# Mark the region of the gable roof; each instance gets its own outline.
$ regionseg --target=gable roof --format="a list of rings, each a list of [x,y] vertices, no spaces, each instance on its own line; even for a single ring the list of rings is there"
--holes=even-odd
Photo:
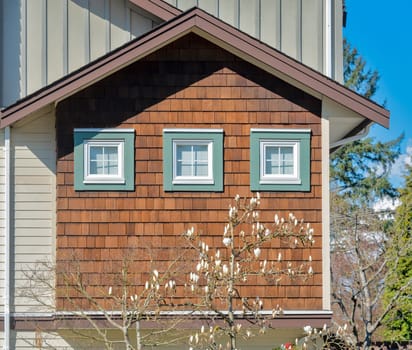
[[[389,125],[389,112],[380,106],[325,76],[216,18],[197,8],[193,8],[173,18],[140,37],[112,52],[34,93],[4,109],[0,113],[0,127],[2,128],[15,122],[35,111],[51,103],[55,103],[76,92],[96,82],[187,34],[192,32],[204,38],[278,77],[296,86],[321,99],[326,98],[362,117],[386,127]],[[146,0],[131,0],[142,5],[149,6],[154,1]]]

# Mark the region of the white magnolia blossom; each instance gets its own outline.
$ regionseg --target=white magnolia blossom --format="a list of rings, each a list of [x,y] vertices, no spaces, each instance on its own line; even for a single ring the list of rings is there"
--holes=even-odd
[[[309,335],[311,334],[313,329],[312,328],[310,325],[307,325],[303,327],[304,332]]]
[[[186,235],[188,238],[192,238],[194,235],[194,227],[191,227],[191,228],[187,230]]]
[[[222,253],[217,249],[211,248],[196,235],[193,227],[186,232],[184,236],[196,250],[199,254],[194,271],[190,273],[190,282],[188,286],[193,293],[197,293],[207,303],[213,304],[216,298],[225,297],[229,299],[236,296],[237,284],[246,282],[249,276],[259,275],[269,279],[277,284],[287,275],[291,278],[313,275],[312,256],[309,256],[307,262],[295,267],[296,262],[284,261],[281,250],[277,253],[271,253],[269,261],[262,259],[263,249],[270,248],[264,245],[274,239],[287,239],[288,246],[292,248],[314,242],[313,238],[314,232],[309,223],[305,224],[292,213],[284,219],[276,214],[272,225],[266,222],[266,215],[262,215],[262,223],[258,208],[260,201],[260,194],[256,193],[251,199],[242,201],[239,195],[234,196],[235,204],[228,207],[228,220],[224,227],[221,243],[227,248]],[[217,328],[211,327],[209,332],[203,325],[200,331],[190,338],[191,349],[206,348],[208,344],[215,344],[215,337],[220,337],[224,332],[223,328]],[[263,308],[263,301],[257,297],[253,302],[243,301],[243,312],[253,311],[257,312]],[[283,312],[279,306],[271,311],[274,318]],[[233,322],[230,326],[231,331],[240,332],[240,326]],[[314,331],[309,325],[303,328],[308,335],[313,335]],[[251,337],[253,332],[245,329],[241,334],[247,337]],[[232,345],[216,344],[215,349],[222,349]],[[170,290],[174,289],[176,284],[169,282],[165,286]],[[252,270],[258,266],[258,271]],[[264,326],[260,331],[264,330]]]
[[[224,237],[223,239],[223,243],[226,247],[230,246],[230,245],[232,241],[232,239],[228,237]]]

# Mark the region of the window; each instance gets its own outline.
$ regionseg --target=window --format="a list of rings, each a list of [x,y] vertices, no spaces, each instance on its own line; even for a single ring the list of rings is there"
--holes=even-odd
[[[262,191],[310,191],[310,130],[304,129],[251,129],[251,189]]]
[[[175,140],[173,143],[173,183],[204,183],[213,184],[213,141],[195,141],[197,140],[189,141],[183,141]]]
[[[164,187],[165,191],[219,191],[223,190],[223,130],[209,129],[165,129],[163,133],[164,177]]]
[[[75,190],[88,190],[111,191],[113,190],[124,191],[134,190],[134,129],[74,129],[74,141],[75,185]]]

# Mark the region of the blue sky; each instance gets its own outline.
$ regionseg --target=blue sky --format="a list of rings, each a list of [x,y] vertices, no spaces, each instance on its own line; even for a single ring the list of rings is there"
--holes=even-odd
[[[395,138],[403,132],[405,133],[405,139],[402,144],[402,150],[404,154],[399,160],[394,169],[394,182],[402,172],[405,163],[409,158],[407,154],[412,155],[412,35],[412,22],[411,18],[412,0],[399,0],[391,2],[387,0],[346,0],[347,12],[348,12],[347,23],[344,34],[352,46],[356,47],[371,69],[376,70],[381,74],[378,91],[374,98],[377,102],[381,103],[386,100],[386,108],[390,110],[391,116],[389,130],[379,126],[374,126],[369,135],[381,141],[387,141]]]

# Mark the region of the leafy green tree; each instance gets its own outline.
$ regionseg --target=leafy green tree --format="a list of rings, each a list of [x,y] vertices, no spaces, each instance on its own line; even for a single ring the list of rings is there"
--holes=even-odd
[[[389,254],[391,254],[394,261],[400,260],[397,266],[393,266],[393,261],[390,266],[394,271],[393,275],[386,282],[385,301],[388,304],[393,296],[401,290],[402,292],[397,301],[397,307],[393,309],[385,320],[386,329],[385,336],[392,340],[397,341],[408,340],[412,339],[412,256],[412,250],[405,251],[405,247],[412,248],[412,167],[408,165],[405,180],[405,186],[400,192],[400,205],[396,211],[394,226],[394,235],[397,239],[389,250]]]

